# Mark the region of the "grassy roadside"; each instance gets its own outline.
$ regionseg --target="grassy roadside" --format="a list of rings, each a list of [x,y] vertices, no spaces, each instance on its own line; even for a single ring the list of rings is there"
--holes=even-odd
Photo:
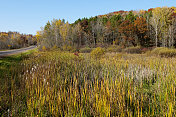
[[[4,50],[0,50],[1,51],[8,51],[10,49],[6,49]]]
[[[12,85],[11,81],[13,76],[15,75],[13,74],[12,76],[13,71],[19,69],[19,68],[18,64],[25,58],[30,56],[32,54],[38,51],[36,50],[38,49],[33,49],[35,50],[30,50],[19,54],[3,57],[0,58],[0,90],[1,88],[0,93],[0,116],[2,116],[1,114],[5,112],[7,112],[7,111],[11,106],[11,102],[9,102],[11,99],[11,91],[10,93]],[[6,114],[7,116],[7,113]]]
[[[33,53],[39,51],[36,49],[32,50],[30,50],[22,53],[9,56],[4,57],[0,57],[0,70],[1,78],[3,73],[4,75],[4,71],[6,74],[6,72],[10,70],[9,69],[12,65],[16,65],[15,64],[20,62],[23,58],[28,56]]]

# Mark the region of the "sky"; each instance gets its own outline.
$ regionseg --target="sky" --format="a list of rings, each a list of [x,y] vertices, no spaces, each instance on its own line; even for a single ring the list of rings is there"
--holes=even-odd
[[[70,23],[72,23],[76,20],[80,18],[88,17],[88,18],[92,16],[101,15],[116,11],[123,10],[138,10],[142,9],[146,10],[150,8],[161,7],[166,6],[170,7],[172,6],[176,6],[176,0],[0,0],[0,32],[16,31],[21,33],[28,34],[36,34],[36,30],[37,31],[41,30],[41,27],[44,27],[47,22],[52,20],[55,19],[64,19]]]

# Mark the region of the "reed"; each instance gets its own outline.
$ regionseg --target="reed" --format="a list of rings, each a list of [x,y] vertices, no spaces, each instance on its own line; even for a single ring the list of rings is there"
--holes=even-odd
[[[119,54],[107,54],[99,59],[95,59],[90,56],[90,54],[80,54],[77,56],[71,53],[56,51],[51,52],[44,52],[38,53],[23,61],[18,72],[14,71],[17,75],[13,77],[11,82],[12,86],[11,94],[12,106],[12,110],[19,104],[21,98],[13,98],[17,96],[16,92],[23,96],[24,107],[19,107],[25,112],[20,115],[31,116],[107,116],[130,116],[128,117],[136,116],[140,117],[145,116],[175,116],[176,111],[175,100],[175,90],[176,86],[175,83],[176,79],[175,75],[176,65],[176,58],[163,58],[147,57],[143,55],[139,55],[121,54],[119,58]],[[18,109],[14,109],[12,112],[13,117],[21,113]],[[16,77],[20,85],[17,89]]]

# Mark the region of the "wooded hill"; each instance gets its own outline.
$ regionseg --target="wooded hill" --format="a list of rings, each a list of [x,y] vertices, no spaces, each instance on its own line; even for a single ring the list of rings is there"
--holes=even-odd
[[[63,48],[71,47],[75,48],[88,47],[107,46],[112,45],[117,45],[124,48],[132,46],[151,47],[155,46],[158,47],[176,47],[176,35],[175,37],[176,29],[176,7],[158,7],[156,8],[152,8],[147,10],[131,11],[119,11],[103,15],[95,16],[95,17],[79,19],[72,24],[70,24],[64,20],[60,20],[54,19],[52,21],[48,21],[47,23],[41,31],[38,31],[36,36],[39,44],[43,47],[48,48],[56,47]]]

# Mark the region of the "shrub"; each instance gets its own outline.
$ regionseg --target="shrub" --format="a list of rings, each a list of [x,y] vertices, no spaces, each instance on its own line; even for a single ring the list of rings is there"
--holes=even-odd
[[[38,50],[41,51],[48,51],[50,49],[45,45],[39,45]]]
[[[124,49],[123,52],[134,54],[141,54],[142,52],[141,47],[137,46],[135,47],[129,47]]]
[[[101,48],[102,47],[99,47],[95,48],[93,51],[92,49],[91,56],[91,57],[96,58],[97,58],[97,59],[102,57],[105,53],[105,49]]]
[[[159,48],[155,48],[155,49],[151,51],[151,55],[156,55],[162,57],[175,57],[176,55],[176,49],[172,49],[161,47]]]
[[[82,53],[90,53],[92,50],[92,48],[86,47],[85,48],[81,48],[80,51]]]
[[[162,57],[175,57],[176,55],[176,50],[174,49],[167,49],[160,51],[159,55]]]
[[[172,49],[161,47],[157,47],[159,48],[156,48],[150,52],[150,55],[158,56],[163,57],[175,57],[176,55],[176,49]]]
[[[163,47],[159,47],[154,49],[149,53],[152,55],[157,55],[158,56],[160,52],[161,51],[165,49],[167,49]]]
[[[118,46],[111,46],[107,48],[106,51],[109,52],[121,52],[122,50],[122,48]]]
[[[45,46],[42,46],[42,51],[46,51],[47,50]]]

